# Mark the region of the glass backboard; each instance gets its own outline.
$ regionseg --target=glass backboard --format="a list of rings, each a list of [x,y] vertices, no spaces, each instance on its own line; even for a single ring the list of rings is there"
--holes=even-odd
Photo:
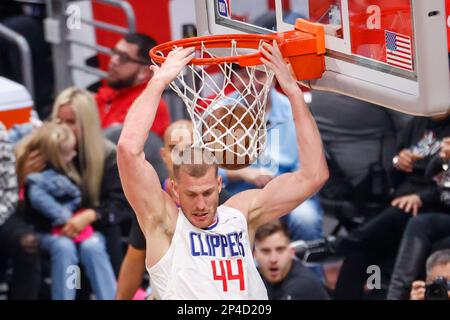
[[[296,19],[300,17],[323,24],[326,31],[326,71],[320,79],[311,80],[304,84],[312,88],[337,92],[410,114],[419,115],[433,115],[447,112],[450,107],[450,81],[446,23],[445,0],[249,0],[196,0],[197,27],[199,35],[212,34],[247,33],[271,33],[292,30]]]

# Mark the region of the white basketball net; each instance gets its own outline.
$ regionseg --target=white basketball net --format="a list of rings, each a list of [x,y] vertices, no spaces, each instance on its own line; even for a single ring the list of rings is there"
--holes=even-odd
[[[234,63],[220,63],[216,65],[188,65],[185,69],[169,86],[183,99],[194,126],[194,145],[205,148],[213,153],[222,152],[230,153],[240,158],[247,157],[252,163],[265,148],[266,140],[266,133],[265,110],[268,93],[271,87],[274,73],[264,65],[241,67],[236,71]],[[238,56],[243,54],[238,52],[236,40],[231,40],[231,47],[220,49],[222,54],[226,51],[223,56]],[[202,43],[202,47],[197,53],[198,58],[218,57]],[[230,116],[234,118],[230,127]]]

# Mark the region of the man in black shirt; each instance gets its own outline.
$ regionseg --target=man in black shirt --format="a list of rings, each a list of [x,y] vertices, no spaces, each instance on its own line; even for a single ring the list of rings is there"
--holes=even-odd
[[[367,266],[389,264],[395,257],[405,229],[409,219],[428,212],[439,212],[449,209],[443,208],[441,204],[434,200],[437,192],[437,185],[431,180],[425,178],[425,170],[430,160],[439,150],[441,139],[450,136],[450,112],[444,115],[438,115],[430,118],[424,117],[416,117],[403,129],[397,155],[391,160],[394,172],[391,176],[396,181],[394,196],[390,206],[381,212],[367,223],[360,227],[351,231],[348,235],[340,239],[334,247],[334,251],[345,257],[337,283],[334,298],[338,300],[352,300],[363,299],[365,295],[364,288],[368,277]]]
[[[329,297],[325,289],[315,275],[298,260],[295,257],[295,251],[290,245],[291,237],[286,225],[279,221],[275,221],[262,226],[256,231],[255,238],[255,247],[254,254],[262,277],[268,292],[269,300],[327,300]]]
[[[372,190],[361,189],[376,164],[387,170],[391,161],[397,150],[401,130],[412,120],[411,116],[373,104],[335,93],[316,90],[312,92],[312,100],[309,106],[312,114],[316,121],[324,143],[324,148],[340,170],[346,181],[355,191],[365,196],[369,195]]]

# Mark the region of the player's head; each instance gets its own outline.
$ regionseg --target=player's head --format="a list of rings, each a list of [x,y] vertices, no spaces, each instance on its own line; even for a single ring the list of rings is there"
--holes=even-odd
[[[262,226],[256,231],[255,238],[255,246],[254,255],[257,261],[262,276],[270,283],[277,283],[281,281],[285,278],[292,266],[292,263],[295,253],[294,249],[290,247],[290,233],[286,225],[280,221],[274,221]]]
[[[149,68],[151,62],[148,51],[156,45],[156,41],[144,34],[136,33],[129,33],[115,45],[108,65],[108,74],[106,78],[106,81],[109,86],[116,89],[131,87],[148,81],[151,76],[151,72]]]
[[[218,174],[218,168],[215,159],[211,153],[204,149],[196,147],[191,147],[183,149],[176,147],[172,152],[173,170],[174,178],[172,182],[175,200],[181,207],[187,219],[195,226],[199,228],[206,228],[212,224],[215,220],[216,214],[222,182],[221,178]]]
[[[193,127],[192,122],[188,120],[183,119],[171,123],[169,127],[165,130],[164,137],[163,146],[160,150],[160,154],[167,168],[169,173],[169,177],[173,179],[173,166],[171,154],[172,150],[176,147],[183,149],[191,145],[192,143]]]

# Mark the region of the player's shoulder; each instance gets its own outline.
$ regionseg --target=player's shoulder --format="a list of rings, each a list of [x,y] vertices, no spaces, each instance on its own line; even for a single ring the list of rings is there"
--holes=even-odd
[[[220,216],[220,214],[233,215],[242,216],[245,214],[240,210],[241,209],[234,206],[229,205],[225,204],[221,204],[217,209],[217,211]]]
[[[234,226],[231,228],[241,228],[248,229],[248,222],[247,215],[238,208],[233,207],[222,204],[217,209],[218,224],[221,226],[230,225]]]
[[[249,212],[249,208],[251,208],[251,204],[253,200],[257,194],[261,190],[253,189],[249,189],[251,190],[246,190],[238,193],[229,198],[222,206],[231,208],[237,210],[243,214],[246,219],[248,219]]]

